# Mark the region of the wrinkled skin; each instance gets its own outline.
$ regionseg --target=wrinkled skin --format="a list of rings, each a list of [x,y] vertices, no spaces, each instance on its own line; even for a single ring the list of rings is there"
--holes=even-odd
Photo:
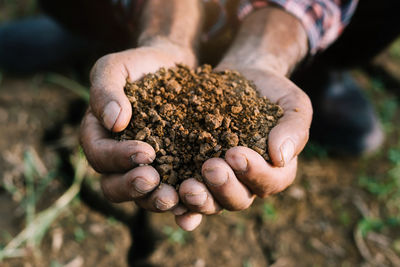
[[[251,69],[222,63],[217,69],[231,69],[238,70],[247,78],[254,81],[260,93],[281,106],[284,110],[284,115],[269,134],[269,152],[273,164],[267,163],[257,152],[245,147],[235,147],[228,150],[224,158],[212,158],[203,163],[202,172],[205,184],[193,179],[185,180],[181,185],[178,193],[172,186],[165,184],[160,185],[160,176],[153,167],[139,164],[150,164],[155,158],[155,153],[151,145],[138,141],[117,142],[111,138],[110,131],[119,132],[126,128],[132,115],[131,106],[123,91],[126,80],[134,81],[140,78],[146,73],[157,71],[160,67],[170,67],[182,62],[193,67],[195,61],[190,53],[171,53],[169,49],[144,47],[109,55],[99,59],[92,70],[91,77],[92,84],[90,106],[83,120],[81,130],[81,142],[88,160],[95,170],[104,174],[101,182],[104,195],[112,202],[134,201],[138,205],[150,211],[159,212],[171,211],[175,216],[177,225],[190,232],[200,224],[203,215],[217,214],[223,209],[238,211],[250,207],[256,195],[262,198],[282,191],[292,183],[296,175],[297,157],[307,142],[312,113],[311,103],[306,95],[295,85],[284,76],[265,69]]]

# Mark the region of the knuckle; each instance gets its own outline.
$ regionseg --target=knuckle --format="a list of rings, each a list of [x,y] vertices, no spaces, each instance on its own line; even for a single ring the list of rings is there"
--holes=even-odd
[[[86,140],[88,137],[88,133],[87,131],[89,123],[88,124],[89,109],[88,109],[85,114],[81,122],[79,129],[79,141],[80,145],[84,148],[86,147]]]
[[[93,82],[99,74],[100,71],[102,70],[109,60],[109,55],[105,55],[97,60],[92,68],[90,72],[90,80]]]
[[[89,163],[96,172],[101,173],[105,173],[105,171],[103,167],[97,163],[95,162],[97,161],[90,161],[88,160]]]
[[[99,146],[94,142],[88,139],[83,130],[81,128],[79,138],[79,142],[82,148],[88,162],[95,171],[99,173],[104,173],[105,171],[103,167],[102,161],[100,160],[98,155],[102,155],[97,151]]]
[[[95,149],[97,145],[95,144],[89,144],[86,150],[84,149],[85,154],[89,163],[96,172],[101,173],[105,173],[104,165],[102,161],[97,155],[99,155]]]
[[[89,163],[96,172],[101,173],[105,173],[105,171],[101,164],[96,160],[95,159],[95,158],[88,156],[87,157]]]
[[[78,140],[80,145],[83,149],[85,155],[87,154],[86,151],[87,147],[86,149],[86,144],[84,134],[82,128],[79,131],[79,140]]]
[[[82,148],[84,152],[85,155],[89,154],[87,153],[88,147],[87,137],[86,137],[83,129],[81,128],[79,131],[79,136],[78,138],[79,144]]]
[[[109,201],[114,203],[118,202],[115,198],[115,197],[109,185],[106,181],[107,178],[102,178],[101,183],[100,181],[101,187],[101,189],[105,198]]]

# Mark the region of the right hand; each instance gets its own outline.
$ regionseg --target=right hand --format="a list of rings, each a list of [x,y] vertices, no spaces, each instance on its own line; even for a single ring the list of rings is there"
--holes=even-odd
[[[250,148],[239,146],[231,148],[226,152],[224,158],[210,158],[202,165],[203,183],[194,179],[186,179],[180,186],[179,193],[183,203],[193,211],[208,215],[217,214],[223,209],[234,211],[239,211],[249,208],[252,204],[256,196],[264,198],[282,191],[288,187],[294,180],[296,175],[298,154],[302,151],[308,139],[312,115],[312,108],[311,103],[307,95],[287,78],[267,68],[245,67],[241,64],[233,64],[223,62],[215,70],[220,71],[227,69],[238,71],[248,79],[254,82],[261,96],[267,97],[270,101],[279,105],[283,108],[284,114],[279,120],[277,125],[271,130],[268,136],[268,152],[272,162],[266,162],[262,156]],[[197,201],[193,201],[193,196],[197,196]]]
[[[168,43],[151,47],[142,47],[104,56],[97,61],[91,72],[90,107],[85,115],[81,126],[80,141],[89,162],[96,171],[103,174],[101,185],[105,197],[112,202],[134,201],[140,206],[148,210],[156,212],[162,212],[170,210],[174,213],[180,226],[186,230],[193,230],[201,222],[201,215],[193,212],[188,212],[186,208],[179,204],[179,197],[174,187],[163,183],[160,187],[160,176],[152,166],[137,166],[141,164],[150,164],[156,157],[155,151],[150,145],[143,142],[132,140],[120,142],[113,139],[110,132],[120,132],[128,126],[132,115],[131,105],[124,92],[124,87],[127,80],[132,82],[141,78],[144,74],[154,72],[163,67],[173,67],[177,63],[183,63],[193,68],[196,63],[194,53]]]

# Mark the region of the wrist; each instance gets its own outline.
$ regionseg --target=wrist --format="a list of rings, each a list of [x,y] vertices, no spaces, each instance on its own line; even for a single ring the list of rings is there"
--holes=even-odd
[[[202,14],[201,1],[195,0],[147,0],[140,22],[141,33],[138,39],[138,46],[151,47],[160,50],[173,57],[176,61],[190,66],[194,66],[196,62],[196,55],[195,50],[198,45],[202,22]]]
[[[152,36],[150,39],[145,36],[140,36],[138,40],[138,47],[149,47],[163,52],[174,57],[176,63],[181,63],[193,67],[197,64],[197,59],[195,51],[193,47],[180,44],[175,42],[171,40],[166,37],[160,36]]]
[[[220,65],[236,65],[242,68],[264,70],[276,73],[277,74],[287,76],[291,73],[298,63],[302,61],[308,52],[308,40],[306,32],[301,22],[296,18],[285,11],[275,7],[271,6],[255,11],[244,20],[237,37],[233,44],[222,61]]]
[[[238,54],[234,55],[228,55],[222,59],[222,61],[218,65],[218,69],[234,69],[239,71],[242,70],[257,70],[265,72],[271,72],[276,74],[280,76],[286,76],[290,73],[291,65],[290,63],[274,55],[270,54],[259,54],[254,52],[242,57]]]

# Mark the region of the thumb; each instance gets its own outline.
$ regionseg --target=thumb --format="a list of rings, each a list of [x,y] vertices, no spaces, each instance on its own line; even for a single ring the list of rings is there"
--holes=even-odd
[[[124,92],[125,85],[128,74],[122,62],[119,62],[119,57],[114,54],[110,54],[99,59],[94,66],[91,73],[90,106],[94,114],[104,127],[114,132],[119,132],[126,128],[132,116],[132,109],[129,101]]]
[[[304,149],[309,137],[309,132],[312,116],[312,108],[311,103],[307,95],[299,89],[292,92],[286,95],[280,99],[278,104],[283,108],[284,114],[275,127],[271,131],[269,135],[268,145],[269,147],[269,153],[272,161],[275,166],[284,167],[296,156]]]

